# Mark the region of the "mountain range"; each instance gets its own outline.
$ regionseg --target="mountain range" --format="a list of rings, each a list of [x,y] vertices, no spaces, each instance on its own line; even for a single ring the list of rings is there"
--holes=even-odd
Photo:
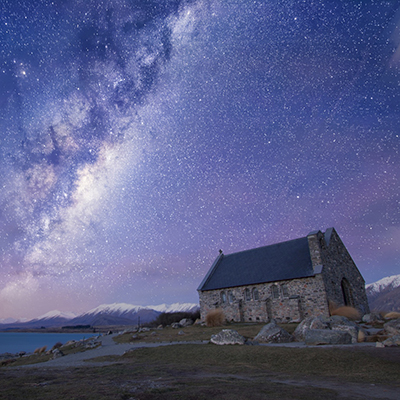
[[[162,313],[166,312],[170,313],[177,312],[195,312],[199,310],[198,304],[190,303],[175,303],[171,305],[162,304],[155,306],[137,306],[124,303],[114,303],[101,305],[78,316],[73,313],[66,313],[55,310],[47,313],[37,318],[27,321],[22,321],[7,319],[0,322],[0,330],[16,328],[24,328],[28,329],[83,325],[97,326],[118,325],[132,325],[149,323],[153,321]]]
[[[139,306],[123,303],[115,303],[101,305],[80,315],[69,312],[51,311],[41,316],[31,320],[17,320],[10,318],[4,320],[0,320],[0,329],[24,328],[28,329],[83,325],[97,326],[116,325],[135,325],[139,323],[144,324],[154,321],[161,313],[184,312],[195,312],[199,310],[198,304],[190,303],[175,303],[171,305],[164,304],[153,306]],[[370,284],[366,284],[366,291],[371,311],[396,311],[400,310],[400,274],[387,277]]]
[[[400,274],[387,277],[370,284],[366,285],[366,293],[368,298],[369,304],[371,311],[400,311]]]

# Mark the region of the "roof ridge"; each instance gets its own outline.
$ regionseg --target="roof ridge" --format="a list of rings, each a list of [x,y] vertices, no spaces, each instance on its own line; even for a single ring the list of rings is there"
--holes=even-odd
[[[279,245],[286,243],[292,242],[307,238],[307,236],[303,236],[303,237],[292,239],[281,242],[279,242],[263,246],[261,246],[245,250],[243,250],[236,252],[228,254],[223,254],[225,258],[230,256],[248,252],[251,252],[258,249],[262,249],[264,248],[271,247]]]

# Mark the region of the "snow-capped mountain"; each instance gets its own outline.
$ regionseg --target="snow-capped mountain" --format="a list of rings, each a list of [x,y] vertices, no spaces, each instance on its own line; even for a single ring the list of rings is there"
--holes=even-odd
[[[170,313],[177,312],[196,312],[199,308],[198,304],[190,303],[176,303],[171,305],[163,304],[156,306],[139,306],[123,303],[114,303],[112,304],[104,304],[77,316],[76,314],[68,312],[62,312],[57,310],[51,311],[37,318],[25,322],[13,320],[0,323],[2,329],[13,328],[41,328],[82,325],[100,326],[117,325],[125,325],[144,324],[154,321],[161,313],[166,312]]]
[[[0,319],[0,324],[8,324],[18,322],[18,320],[14,318],[7,318],[5,319]]]
[[[366,290],[368,290],[371,294],[381,292],[387,288],[389,288],[389,287],[393,289],[397,287],[400,287],[400,273],[399,275],[395,275],[387,277],[381,279],[376,282],[369,284],[366,285]]]
[[[368,298],[370,309],[376,311],[396,311],[400,310],[400,275],[393,275],[379,280],[376,282],[366,285],[366,293]]]
[[[155,306],[149,306],[147,307],[159,312],[164,313],[186,312],[195,312],[199,309],[199,305],[198,304],[190,303],[175,303],[170,305],[164,304],[159,305]]]
[[[57,310],[53,310],[53,311],[48,312],[45,314],[34,319],[38,320],[42,320],[58,318],[71,319],[76,317],[77,316],[75,313],[71,312],[62,312]]]
[[[139,306],[122,303],[114,303],[101,305],[71,320],[70,324],[76,324],[97,326],[104,325],[127,325],[148,323],[154,321],[162,312],[195,312],[199,308],[197,304],[187,303],[177,303],[170,305],[163,304],[158,306]]]

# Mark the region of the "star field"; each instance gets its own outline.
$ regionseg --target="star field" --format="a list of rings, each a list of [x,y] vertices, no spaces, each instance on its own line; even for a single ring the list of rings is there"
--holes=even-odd
[[[314,230],[335,226],[367,283],[400,271],[400,130],[400,2],[265,1],[169,0],[54,0],[1,0],[0,11],[0,318],[37,316],[53,309],[82,312],[103,303],[122,302],[140,305],[198,301],[196,289],[221,248],[228,253],[304,236]]]

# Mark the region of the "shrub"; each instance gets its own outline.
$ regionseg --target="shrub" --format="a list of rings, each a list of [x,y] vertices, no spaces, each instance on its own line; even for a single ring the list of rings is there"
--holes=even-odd
[[[60,342],[56,342],[58,343],[54,344],[51,350],[51,351],[59,348],[63,346],[64,345]]]
[[[356,320],[360,319],[360,315],[359,311],[352,307],[347,306],[343,306],[335,309],[332,312],[331,310],[331,315],[334,315],[343,316],[349,319]]]
[[[222,326],[225,321],[225,317],[223,312],[222,309],[218,308],[217,309],[211,310],[206,314],[205,321],[207,326],[212,327]]]
[[[400,313],[398,312],[391,311],[393,312],[386,313],[384,316],[385,319],[396,319],[400,318]]]

